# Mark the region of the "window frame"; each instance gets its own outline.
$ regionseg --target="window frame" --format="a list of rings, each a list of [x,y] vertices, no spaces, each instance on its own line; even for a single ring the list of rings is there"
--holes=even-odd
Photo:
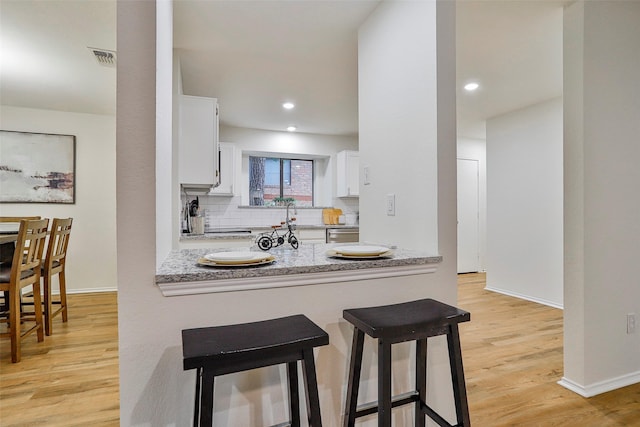
[[[315,207],[316,201],[316,159],[303,158],[299,158],[291,156],[287,156],[270,154],[248,154],[249,170],[251,169],[252,158],[277,159],[279,162],[279,196],[275,197],[285,198],[284,189],[285,191],[285,178],[284,173],[285,167],[285,163],[288,162],[289,172],[289,188],[292,184],[293,179],[292,172],[292,162],[298,161],[303,162],[310,162],[311,168],[310,174],[311,178],[311,205],[307,207]],[[251,193],[251,181],[249,178],[248,187],[248,193]],[[248,201],[249,206],[255,207],[259,207],[259,205],[251,205],[251,197]]]

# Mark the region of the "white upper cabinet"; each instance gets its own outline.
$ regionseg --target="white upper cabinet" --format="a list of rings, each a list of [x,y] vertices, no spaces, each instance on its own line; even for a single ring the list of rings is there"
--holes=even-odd
[[[219,142],[219,170],[220,184],[210,191],[210,195],[221,196],[234,196],[235,170],[235,146],[231,143]]]
[[[180,97],[179,125],[179,183],[184,184],[217,186],[219,184],[218,157],[218,99],[184,95]]]
[[[337,153],[337,197],[359,197],[359,151],[344,150]]]

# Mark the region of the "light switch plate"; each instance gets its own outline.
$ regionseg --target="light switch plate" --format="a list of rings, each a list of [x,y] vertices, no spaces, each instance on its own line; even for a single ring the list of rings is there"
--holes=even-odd
[[[395,216],[395,194],[389,194],[387,195],[386,206],[386,212],[388,216]]]
[[[368,166],[364,166],[363,169],[363,185],[370,185],[370,167]]]

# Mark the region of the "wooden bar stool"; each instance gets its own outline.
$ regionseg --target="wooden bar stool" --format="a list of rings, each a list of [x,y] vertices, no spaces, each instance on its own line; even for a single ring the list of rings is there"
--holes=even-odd
[[[298,387],[297,360],[302,361],[309,425],[313,427],[321,427],[321,418],[313,349],[315,347],[327,345],[329,341],[328,334],[304,315],[295,315],[287,317],[250,323],[182,330],[183,358],[184,370],[197,369],[194,421],[194,426],[207,427],[212,426],[213,414],[214,380],[216,376],[279,364],[286,363],[288,376],[289,388],[291,427],[300,427],[300,413]]]
[[[425,299],[398,304],[364,308],[348,309],[343,311],[343,318],[354,325],[354,331],[345,412],[344,427],[353,427],[357,418],[378,412],[378,427],[391,427],[391,409],[406,404],[415,404],[415,426],[425,427],[425,414],[442,427],[470,426],[469,416],[458,328],[458,323],[470,321],[470,313],[432,299]],[[426,372],[427,338],[440,335],[447,335],[450,366],[457,420],[453,426],[426,404]],[[416,340],[416,378],[415,391],[392,397],[391,392],[391,348],[392,344]],[[364,333],[378,340],[378,401],[357,407],[357,401],[361,370],[364,339]]]

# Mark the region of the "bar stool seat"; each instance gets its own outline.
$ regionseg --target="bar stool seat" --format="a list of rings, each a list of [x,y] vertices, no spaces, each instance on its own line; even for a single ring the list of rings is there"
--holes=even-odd
[[[182,330],[183,356],[183,370],[197,369],[195,408],[194,413],[194,426],[212,426],[213,413],[214,381],[215,376],[286,363],[288,374],[291,426],[296,427],[300,426],[297,361],[302,361],[309,425],[313,427],[321,427],[321,420],[313,348],[329,344],[328,334],[304,315],[296,315],[281,318],[249,323]]]
[[[470,313],[432,299],[423,299],[404,303],[374,307],[348,309],[343,311],[343,318],[354,325],[344,423],[344,427],[353,427],[357,418],[378,412],[378,427],[391,427],[391,408],[407,404],[415,404],[415,426],[425,427],[425,414],[441,426],[466,426],[470,425],[465,383],[458,329],[458,323],[470,321]],[[457,424],[452,425],[426,404],[426,372],[427,338],[446,334],[447,339],[454,398],[456,409]],[[392,344],[416,340],[416,386],[414,391],[393,397],[391,393],[391,348]],[[378,400],[358,407],[357,401],[363,353],[364,333],[378,340]]]

